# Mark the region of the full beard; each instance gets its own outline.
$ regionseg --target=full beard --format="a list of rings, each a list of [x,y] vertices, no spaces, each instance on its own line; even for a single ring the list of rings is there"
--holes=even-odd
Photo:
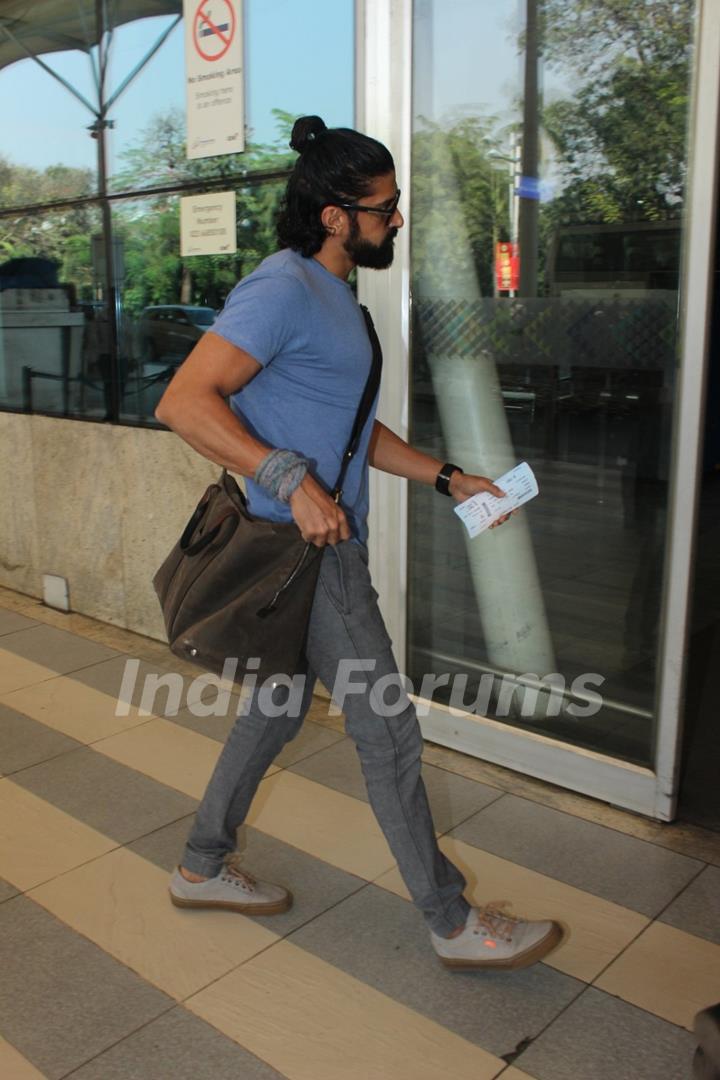
[[[387,268],[392,264],[394,256],[394,241],[398,231],[397,228],[390,229],[384,240],[378,245],[360,238],[359,227],[356,220],[352,225],[351,233],[344,245],[344,249],[356,266],[381,270]]]

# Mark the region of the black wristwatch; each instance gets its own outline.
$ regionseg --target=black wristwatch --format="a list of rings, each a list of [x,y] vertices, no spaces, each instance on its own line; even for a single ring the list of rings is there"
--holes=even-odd
[[[446,463],[438,473],[435,482],[435,489],[440,493],[447,496],[452,495],[449,488],[450,478],[455,471],[463,473],[462,468],[452,463]]]

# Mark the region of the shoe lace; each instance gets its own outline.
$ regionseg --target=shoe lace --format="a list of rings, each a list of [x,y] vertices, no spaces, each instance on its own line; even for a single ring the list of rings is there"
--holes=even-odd
[[[239,879],[250,887],[254,887],[257,882],[256,878],[241,866],[242,858],[239,852],[232,852],[224,859],[225,871],[229,876]]]
[[[513,930],[521,920],[507,912],[510,902],[506,900],[492,901],[483,906],[476,909],[476,924],[472,932],[476,934],[484,933],[507,942],[511,941]]]

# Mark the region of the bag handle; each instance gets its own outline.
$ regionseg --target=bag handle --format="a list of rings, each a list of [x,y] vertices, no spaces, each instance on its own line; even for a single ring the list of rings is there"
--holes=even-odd
[[[188,545],[183,549],[186,556],[193,557],[197,555],[214,542],[220,532],[222,526],[226,520],[230,519],[232,523],[225,539],[226,544],[228,542],[238,527],[239,521],[237,514],[231,511],[223,516],[214,527],[193,543]]]

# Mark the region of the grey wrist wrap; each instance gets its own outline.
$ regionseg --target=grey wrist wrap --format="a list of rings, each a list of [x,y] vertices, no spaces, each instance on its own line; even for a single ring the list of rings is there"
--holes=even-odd
[[[266,456],[258,467],[253,477],[256,483],[262,487],[273,497],[284,503],[288,503],[293,493],[302,482],[308,469],[309,461],[290,450],[277,449],[272,451]]]

